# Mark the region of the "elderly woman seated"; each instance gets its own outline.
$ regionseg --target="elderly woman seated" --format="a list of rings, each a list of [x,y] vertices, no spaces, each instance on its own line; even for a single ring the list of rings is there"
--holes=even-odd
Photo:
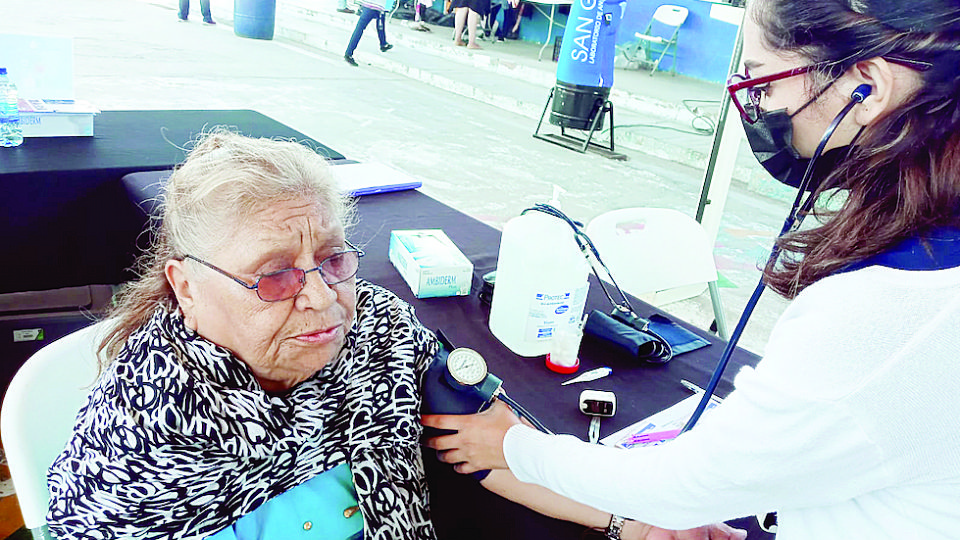
[[[72,437],[49,471],[50,505],[47,522],[56,538],[285,538],[311,531],[319,538],[434,538],[420,448],[420,378],[439,347],[436,338],[415,319],[412,308],[386,290],[355,278],[363,252],[345,238],[352,216],[350,201],[339,192],[322,157],[297,143],[248,138],[217,129],[201,140],[168,180],[160,228],[142,266],[140,279],[127,285],[118,297],[112,316],[112,332],[101,345],[102,371],[77,419]],[[553,515],[603,528],[611,515],[562,499],[538,487],[520,484],[509,472],[499,471],[483,481],[488,488]],[[649,528],[631,522],[626,533],[642,538]]]

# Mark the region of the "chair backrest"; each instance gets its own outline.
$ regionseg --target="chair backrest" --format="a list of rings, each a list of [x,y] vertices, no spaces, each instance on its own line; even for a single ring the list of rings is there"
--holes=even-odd
[[[676,210],[653,208],[627,208],[604,213],[591,220],[586,229],[588,236],[592,239],[614,278],[623,290],[635,296],[693,284],[708,283],[718,279],[710,242],[704,228],[692,218]]]
[[[667,5],[666,4],[658,7],[655,11],[652,19],[661,23],[674,27],[679,27],[684,23],[689,13],[687,8],[674,5]]]
[[[46,480],[47,469],[65,446],[74,425],[77,413],[83,404],[97,374],[96,347],[105,323],[101,322],[72,333],[40,349],[20,368],[9,385],[0,410],[0,432],[12,479],[26,527],[33,530],[44,525],[49,498]]]

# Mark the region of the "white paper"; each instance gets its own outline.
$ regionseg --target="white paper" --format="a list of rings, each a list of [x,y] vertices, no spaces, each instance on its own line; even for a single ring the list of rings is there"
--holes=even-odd
[[[343,191],[348,192],[355,196],[409,189],[415,189],[423,185],[420,180],[394,168],[375,162],[368,163],[357,163],[333,164],[330,169]]]

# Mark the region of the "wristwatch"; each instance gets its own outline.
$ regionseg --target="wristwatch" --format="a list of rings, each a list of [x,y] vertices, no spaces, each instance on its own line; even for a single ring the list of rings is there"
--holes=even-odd
[[[625,522],[625,518],[614,514],[611,514],[610,522],[604,532],[606,537],[607,538],[613,540],[620,540],[623,527]]]

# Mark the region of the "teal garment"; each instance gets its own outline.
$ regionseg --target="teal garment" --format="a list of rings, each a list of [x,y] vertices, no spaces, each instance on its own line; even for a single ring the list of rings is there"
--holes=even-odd
[[[351,479],[351,472],[347,464],[343,463],[271,499],[249,514],[242,517],[232,525],[207,538],[207,540],[284,540],[298,538],[314,538],[326,540],[358,540],[363,538],[363,519],[358,509],[357,494]],[[352,512],[351,517],[345,517],[345,511]]]

